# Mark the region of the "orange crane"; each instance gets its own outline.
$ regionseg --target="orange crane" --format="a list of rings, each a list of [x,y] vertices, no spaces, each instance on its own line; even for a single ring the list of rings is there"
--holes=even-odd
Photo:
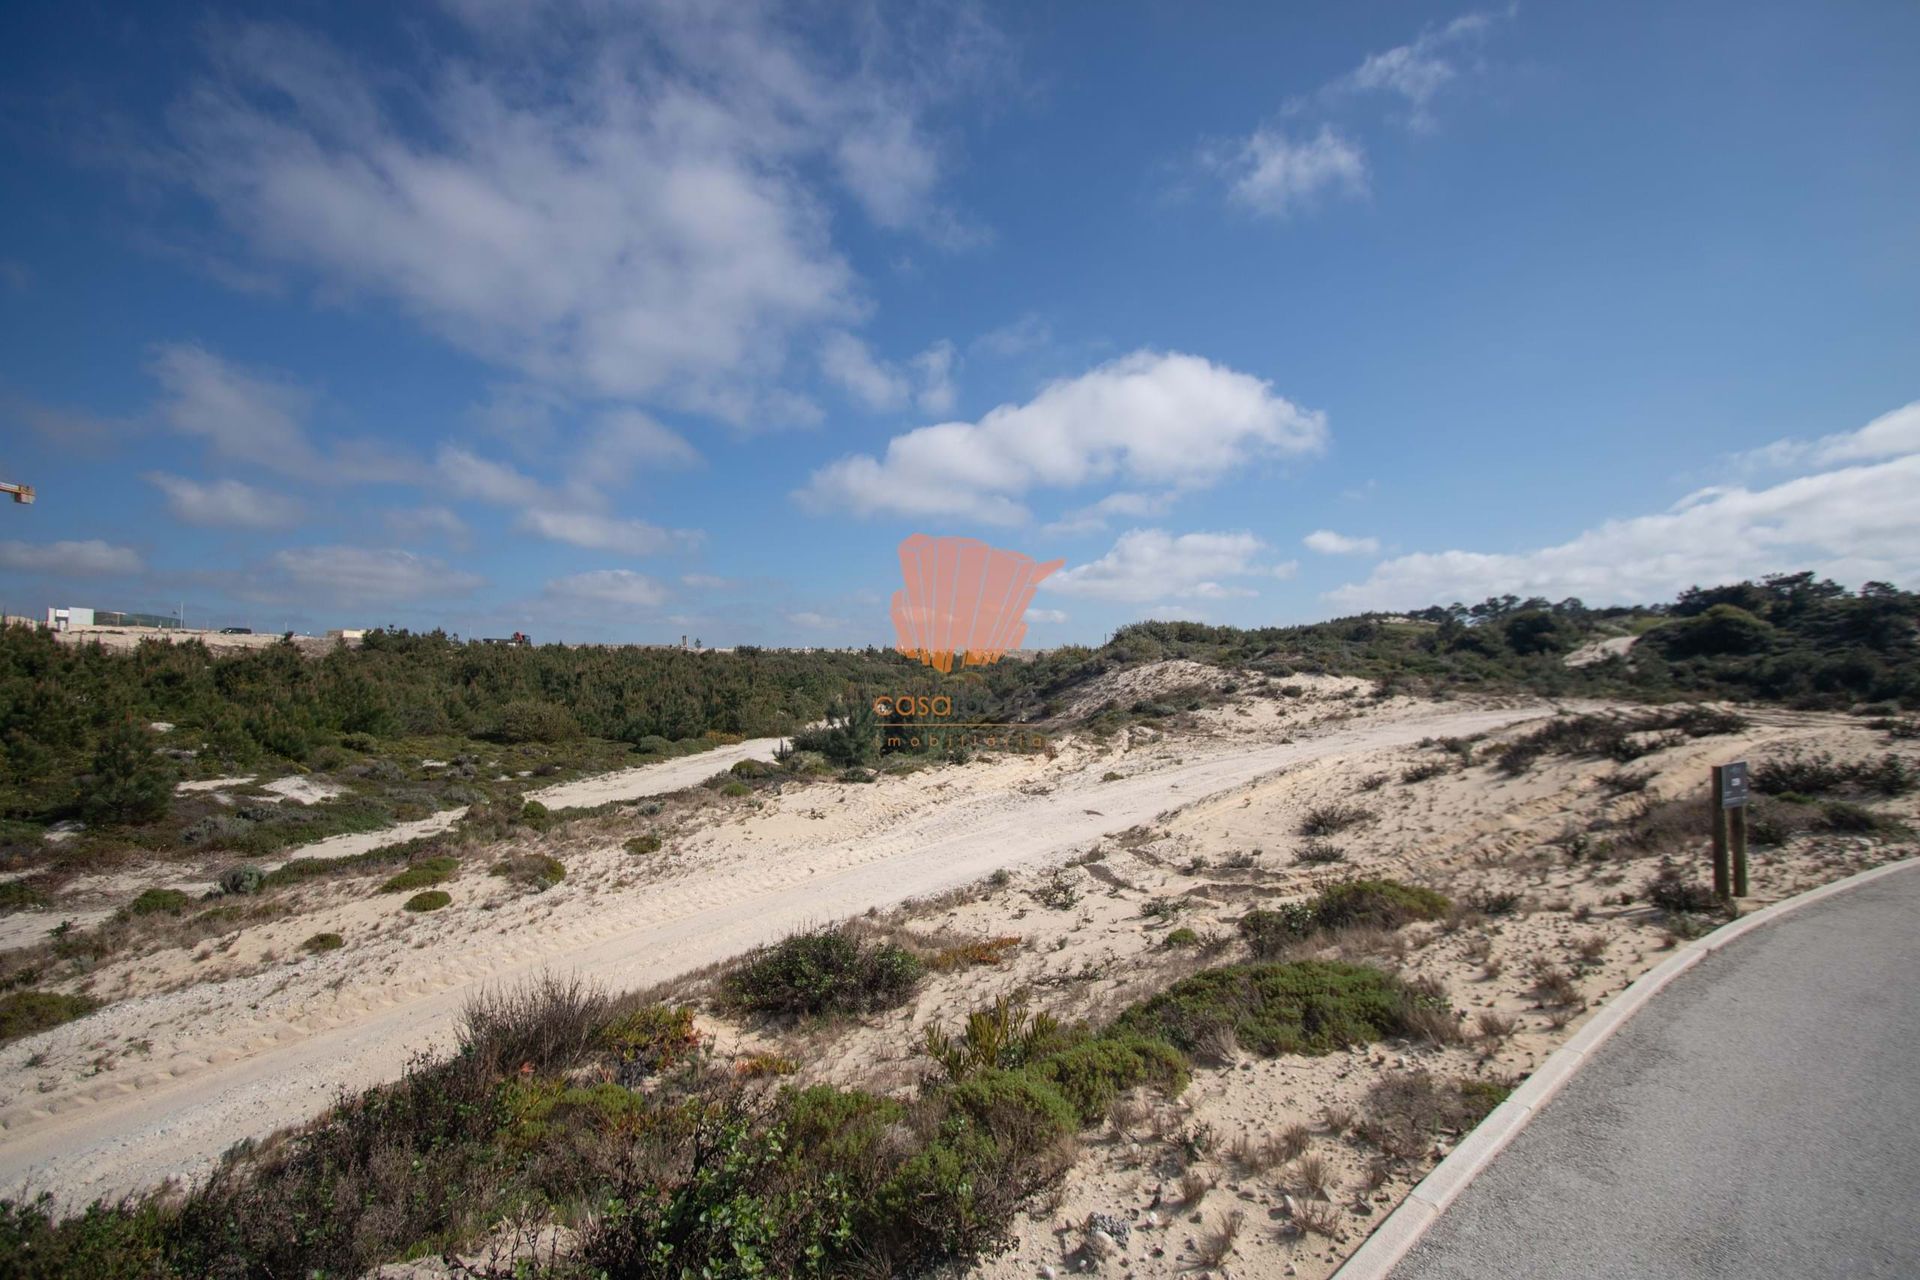
[[[35,500],[35,492],[32,486],[0,482],[0,493],[10,493],[13,497],[14,502],[20,504],[32,504]]]

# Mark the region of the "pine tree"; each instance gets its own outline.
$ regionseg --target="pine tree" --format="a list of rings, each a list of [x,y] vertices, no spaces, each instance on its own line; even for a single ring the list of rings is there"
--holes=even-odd
[[[136,823],[154,820],[166,815],[172,796],[170,775],[153,753],[152,732],[130,714],[116,719],[101,736],[93,762],[93,775],[81,806],[91,820]]]

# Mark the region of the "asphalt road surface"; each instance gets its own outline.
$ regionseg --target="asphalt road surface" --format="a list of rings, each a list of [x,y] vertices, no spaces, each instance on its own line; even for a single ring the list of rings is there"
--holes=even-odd
[[[1831,897],[1748,934],[1681,975],[1617,1033],[1462,1195],[1391,1274],[1393,1280],[1728,1278],[1920,1277],[1920,866]]]

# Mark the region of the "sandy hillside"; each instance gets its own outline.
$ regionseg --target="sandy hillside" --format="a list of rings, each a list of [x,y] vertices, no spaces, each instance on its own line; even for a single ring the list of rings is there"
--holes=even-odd
[[[1810,751],[1868,760],[1894,747],[1913,767],[1920,752],[1842,716],[1747,710],[1744,731],[1675,742],[1625,766],[1602,759],[1545,758],[1516,778],[1486,763],[1510,729],[1473,743],[1355,743],[1195,800],[1136,829],[1082,841],[1064,868],[1030,872],[899,911],[873,923],[940,946],[997,939],[996,962],[934,976],[911,1007],[829,1031],[782,1032],[706,1016],[703,1024],[722,1055],[779,1054],[799,1064],[794,1079],[903,1089],[933,1069],[918,1046],[929,1024],[958,1034],[968,1012],[1010,996],[1063,1018],[1095,1022],[1201,968],[1248,958],[1234,925],[1249,908],[1299,899],[1321,884],[1358,875],[1384,875],[1441,889],[1466,908],[1444,922],[1339,937],[1299,954],[1364,961],[1438,984],[1459,1011],[1459,1044],[1388,1043],[1322,1057],[1265,1058],[1238,1052],[1203,1066],[1177,1101],[1142,1095],[1118,1103],[1107,1126],[1083,1137],[1081,1156],[1058,1195],[1016,1224],[1016,1245],[972,1274],[1002,1280],[1094,1269],[1140,1276],[1326,1277],[1462,1135],[1448,1132],[1391,1157],[1353,1133],[1370,1115],[1372,1087],[1404,1073],[1515,1083],[1580,1028],[1587,1013],[1659,961],[1675,941],[1672,922],[1645,900],[1664,853],[1679,850],[1703,878],[1704,788],[1709,764]],[[1871,866],[1920,853],[1909,834],[1850,835],[1806,830],[1779,847],[1755,848],[1752,908]],[[1327,839],[1343,856],[1331,865],[1303,865],[1302,816],[1329,805],[1357,808],[1367,817]],[[1215,727],[1272,713],[1242,703],[1206,715]],[[1920,799],[1910,795],[1875,806],[1896,821],[1920,817]],[[1197,946],[1169,946],[1176,929],[1192,930]],[[698,980],[677,993],[698,998]]]
[[[1054,756],[1014,756],[859,784],[815,784],[738,801],[695,790],[651,817],[634,812],[578,825],[543,848],[566,862],[566,880],[543,894],[486,872],[497,851],[480,851],[448,886],[454,905],[429,915],[410,914],[365,875],[311,883],[278,895],[263,917],[216,939],[103,963],[83,984],[110,1008],[0,1050],[0,1186],[34,1184],[76,1196],[142,1186],[167,1175],[199,1175],[230,1142],[306,1118],[338,1093],[396,1076],[412,1052],[446,1044],[460,1005],[479,987],[572,968],[616,988],[641,986],[723,959],[805,923],[834,919],[973,882],[995,870],[1059,862],[1089,842],[1307,762],[1409,744],[1432,734],[1477,733],[1549,711],[1537,702],[1418,704],[1405,699],[1367,703],[1332,685],[1324,696],[1305,688],[1178,740],[1140,728],[1105,745],[1064,743]],[[623,841],[640,832],[662,833],[665,847],[651,856],[626,853]],[[319,932],[338,933],[346,945],[317,956],[301,946]],[[703,756],[700,777],[720,765]]]

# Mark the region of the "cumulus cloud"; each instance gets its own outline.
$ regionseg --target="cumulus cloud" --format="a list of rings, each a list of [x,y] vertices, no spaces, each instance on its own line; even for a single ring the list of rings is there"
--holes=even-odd
[[[328,283],[393,299],[450,342],[553,386],[604,397],[655,397],[744,424],[807,406],[776,386],[793,334],[862,311],[856,277],[829,237],[830,198],[845,194],[881,226],[945,236],[955,220],[933,198],[942,168],[924,118],[937,92],[967,80],[963,60],[937,32],[910,50],[869,40],[798,41],[775,11],[756,7],[544,5],[537,23],[474,19],[475,43],[419,69],[360,66],[324,39],[278,23],[215,25],[211,66],[170,115],[174,146],[152,168],[183,177],[262,256],[312,270]],[[553,68],[564,67],[564,92],[548,92]]]
[[[1303,538],[1303,544],[1309,549],[1322,554],[1342,555],[1376,554],[1380,545],[1376,538],[1346,536],[1330,530],[1321,529],[1310,533]]]
[[[1920,400],[1886,413],[1856,431],[1832,434],[1811,441],[1790,439],[1778,441],[1736,456],[1736,464],[1749,469],[1782,469],[1824,466],[1920,453]]]
[[[1205,485],[1259,457],[1296,456],[1320,451],[1327,437],[1323,414],[1301,409],[1273,392],[1269,383],[1195,356],[1141,351],[1046,387],[1028,403],[1001,405],[975,423],[955,422],[920,428],[890,440],[883,457],[852,455],[817,471],[796,499],[816,513],[962,516],[992,523],[1017,523],[1028,518],[1022,497],[1036,487],[1068,488],[1111,479],[1184,487]]]
[[[266,582],[253,595],[269,598],[319,598],[342,603],[383,603],[467,595],[485,583],[480,576],[455,569],[441,560],[398,549],[375,549],[345,546],[323,546],[283,550],[271,558]]]
[[[112,545],[102,540],[92,539],[79,541],[58,541],[50,543],[31,543],[15,540],[0,541],[0,569],[53,575],[96,576],[139,573],[143,567],[141,557],[130,548]]]
[[[1046,608],[1033,608],[1029,607],[1024,614],[1025,620],[1031,623],[1054,624],[1063,624],[1069,620],[1069,615],[1061,610]]]
[[[636,469],[655,471],[683,469],[701,464],[701,454],[683,437],[638,410],[626,409],[604,412],[590,426],[572,466],[577,482],[607,487],[623,485]]]
[[[952,412],[957,399],[957,390],[954,379],[958,355],[951,341],[941,340],[914,357],[911,363],[920,383],[915,402],[920,412],[937,415]]]
[[[1042,584],[1042,589],[1063,594],[1136,604],[1159,600],[1236,598],[1257,595],[1253,588],[1226,580],[1279,576],[1281,567],[1263,563],[1269,546],[1250,532],[1199,532],[1176,535],[1160,529],[1135,529],[1122,534],[1104,557],[1054,574]]]
[[[653,579],[631,570],[608,569],[580,573],[552,580],[546,584],[546,593],[552,597],[593,605],[624,609],[657,607],[669,597],[665,587]]]
[[[1325,124],[1314,136],[1297,140],[1278,127],[1263,127],[1231,148],[1210,150],[1206,156],[1213,167],[1229,180],[1229,194],[1234,201],[1260,214],[1283,218],[1328,196],[1362,196],[1368,188],[1367,166],[1363,147]]]
[[[1814,460],[1872,459],[1896,452],[1903,455],[1804,475],[1768,487],[1716,486],[1689,495],[1664,512],[1608,522],[1555,546],[1518,553],[1451,551],[1400,556],[1379,565],[1366,580],[1337,588],[1328,598],[1346,607],[1396,609],[1511,594],[1579,598],[1597,604],[1655,601],[1692,585],[1717,584],[1779,571],[1809,569],[1845,582],[1915,580],[1920,571],[1920,441],[1912,433],[1916,406],[1910,405],[1861,429],[1810,443],[1804,456]]]
[[[150,472],[144,477],[164,494],[170,512],[181,521],[198,526],[268,529],[291,527],[300,520],[303,510],[302,503],[285,495],[258,488],[230,479],[202,482],[163,472]]]

